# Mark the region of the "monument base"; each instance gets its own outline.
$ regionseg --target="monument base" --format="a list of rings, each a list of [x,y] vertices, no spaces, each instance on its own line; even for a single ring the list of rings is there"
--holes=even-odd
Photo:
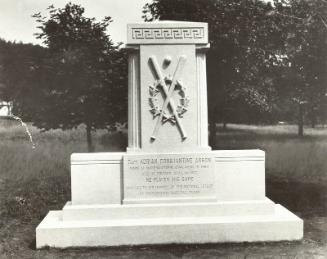
[[[65,209],[62,211],[51,211],[37,228],[36,231],[37,248],[48,246],[60,248],[89,246],[87,247],[108,246],[135,245],[156,244],[180,244],[203,243],[228,242],[248,242],[269,241],[298,240],[302,238],[303,234],[303,221],[280,205],[273,205],[274,212],[270,214],[266,210],[264,215],[250,215],[250,213],[240,216],[211,216],[168,217],[142,218],[133,218],[133,214],[129,213],[131,208],[122,206],[122,210],[126,209],[126,213],[122,219],[116,218],[112,219],[82,220],[62,219],[65,215]],[[229,204],[221,205],[220,212],[224,212],[224,206],[228,209]],[[203,210],[203,205],[198,205],[198,211]],[[257,209],[262,213],[263,207]],[[142,209],[143,205],[137,208]],[[132,218],[125,218],[129,215]],[[197,206],[193,203],[195,209]],[[259,204],[254,204],[255,207]]]
[[[62,248],[84,246],[105,246],[188,243],[241,242],[300,240],[303,235],[303,221],[283,207],[265,197],[265,153],[259,150],[221,150],[196,153],[153,154],[107,153],[73,154],[71,160],[72,201],[67,203],[61,211],[51,211],[36,229],[36,243],[38,249],[47,246]]]

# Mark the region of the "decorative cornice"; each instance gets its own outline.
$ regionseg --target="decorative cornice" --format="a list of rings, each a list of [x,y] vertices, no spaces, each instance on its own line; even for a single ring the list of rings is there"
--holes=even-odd
[[[180,22],[173,23],[165,22],[158,22],[154,23],[129,24],[128,27],[127,44],[207,44],[208,40],[207,23]]]
[[[204,38],[204,28],[200,27],[196,27],[192,28],[132,28],[132,39],[174,39],[176,40],[181,39],[179,40],[188,39],[200,39]]]

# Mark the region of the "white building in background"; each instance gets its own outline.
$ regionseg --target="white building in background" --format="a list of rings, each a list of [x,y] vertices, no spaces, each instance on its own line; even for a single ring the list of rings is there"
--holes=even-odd
[[[13,102],[0,101],[0,115],[1,117],[5,116],[5,117],[9,116],[13,116],[12,115]]]

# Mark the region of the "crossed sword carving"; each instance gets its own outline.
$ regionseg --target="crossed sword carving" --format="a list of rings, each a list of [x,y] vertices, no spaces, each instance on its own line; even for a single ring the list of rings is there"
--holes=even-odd
[[[177,79],[180,75],[183,67],[186,61],[186,56],[180,56],[169,88],[167,85],[159,67],[157,60],[155,56],[150,56],[149,60],[156,78],[159,82],[159,84],[162,88],[166,97],[162,106],[160,114],[155,126],[151,139],[154,141],[158,132],[162,119],[164,115],[164,111],[168,108],[168,103],[176,120],[176,124],[178,125],[183,140],[187,138],[187,136],[180,119],[178,115],[174,101],[172,98],[176,85],[182,85]]]

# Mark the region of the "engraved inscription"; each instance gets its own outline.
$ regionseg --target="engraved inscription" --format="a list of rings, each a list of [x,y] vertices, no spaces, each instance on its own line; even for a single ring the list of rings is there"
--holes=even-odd
[[[204,28],[200,27],[194,27],[192,28],[132,28],[132,38],[135,39],[182,39],[180,40],[187,39],[200,39],[204,38]]]
[[[214,182],[214,158],[209,154],[201,154],[171,154],[149,155],[128,155],[124,156],[124,195],[125,199],[142,200],[146,199],[179,198],[191,198],[212,197],[215,195]]]

